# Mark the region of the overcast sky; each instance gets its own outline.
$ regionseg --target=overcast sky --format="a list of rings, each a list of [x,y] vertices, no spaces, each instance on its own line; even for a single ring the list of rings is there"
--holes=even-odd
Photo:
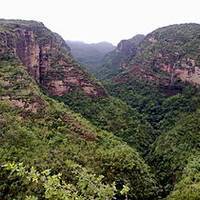
[[[49,28],[55,32],[59,33],[65,40],[76,40],[88,42],[93,42],[108,41],[116,44],[122,39],[130,38],[139,33],[146,34],[159,27],[172,24],[190,22],[200,23],[200,0],[0,0],[1,5],[0,10],[0,18],[24,19],[41,21]]]

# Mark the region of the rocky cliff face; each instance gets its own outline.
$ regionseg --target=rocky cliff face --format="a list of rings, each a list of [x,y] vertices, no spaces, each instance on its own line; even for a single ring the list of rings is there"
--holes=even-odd
[[[54,33],[49,30],[41,23],[36,22],[32,21],[10,20],[0,20],[0,59],[18,58],[23,65],[26,66],[27,70],[32,77],[51,95],[62,96],[67,93],[72,92],[77,89],[83,91],[86,95],[94,97],[106,95],[105,90],[94,80],[85,72],[81,69],[79,65],[75,62],[70,53],[70,49],[65,42],[58,34]]]
[[[137,53],[132,59],[129,64],[128,71],[124,73],[146,79],[146,74],[151,74],[150,78],[147,77],[148,80],[156,82],[162,85],[170,86],[175,86],[177,81],[181,80],[184,82],[188,82],[196,85],[200,85],[200,57],[199,53],[200,47],[200,24],[182,24],[178,25],[173,25],[158,29],[151,33],[147,35],[143,41],[139,45]],[[138,71],[134,69],[140,69],[139,72],[143,71],[143,73],[137,73]]]

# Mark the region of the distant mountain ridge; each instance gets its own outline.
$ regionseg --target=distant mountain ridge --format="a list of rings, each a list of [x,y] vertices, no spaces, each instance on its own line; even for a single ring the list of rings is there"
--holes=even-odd
[[[102,60],[104,56],[115,48],[115,46],[110,43],[106,42],[92,43],[87,43],[79,41],[73,41],[67,40],[66,42],[69,47],[71,48],[71,52],[75,59],[81,64],[86,67],[87,70],[92,72],[95,71],[96,67],[101,65]]]

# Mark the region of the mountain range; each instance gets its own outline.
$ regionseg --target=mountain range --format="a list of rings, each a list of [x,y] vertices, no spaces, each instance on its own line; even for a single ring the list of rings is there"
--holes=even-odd
[[[108,43],[88,44],[80,42],[66,41],[59,35],[51,31],[41,22],[20,20],[10,20],[0,19],[0,199],[24,199],[28,200],[45,199],[55,199],[62,200],[66,199],[91,200],[121,199],[146,200],[198,200],[200,196],[200,97],[200,62],[199,58],[200,46],[200,25],[192,23],[172,25],[160,28],[144,36],[140,34],[129,39],[120,41],[116,47]]]

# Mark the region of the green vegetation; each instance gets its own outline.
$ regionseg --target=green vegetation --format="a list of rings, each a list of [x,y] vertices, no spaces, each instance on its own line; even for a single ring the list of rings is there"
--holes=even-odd
[[[181,91],[176,94],[171,96],[167,95],[163,89],[155,85],[147,83],[141,81],[136,79],[132,79],[131,81],[124,83],[116,83],[108,82],[104,84],[106,88],[110,94],[119,98],[125,102],[143,116],[143,118],[147,121],[157,130],[169,130],[172,126],[176,124],[177,120],[179,120],[179,117],[185,113],[191,113],[195,111],[199,107],[200,103],[200,93],[198,89],[194,87],[189,85],[185,85]],[[173,93],[173,90],[170,91]]]
[[[96,176],[90,173],[85,169],[78,165],[71,165],[69,170],[70,170],[73,176],[73,181],[70,183],[66,183],[62,178],[62,174],[51,175],[51,170],[48,169],[41,172],[39,172],[32,166],[29,170],[21,163],[18,164],[14,163],[9,163],[2,166],[1,175],[4,181],[0,187],[1,191],[5,191],[5,196],[2,198],[9,199],[15,198],[22,199],[31,200],[42,199],[56,199],[60,200],[73,199],[81,200],[94,199],[102,200],[107,199],[111,199],[114,195],[116,191],[115,185],[106,185],[102,183],[103,176]],[[119,192],[123,195],[126,195],[129,190],[128,186],[124,186],[124,188]],[[21,187],[17,186],[20,184]]]
[[[183,173],[183,170],[187,163],[189,157],[198,153],[200,149],[200,137],[199,132],[200,134],[199,119],[199,111],[192,114],[184,116],[180,119],[172,129],[167,132],[160,135],[154,144],[152,148],[152,152],[150,152],[150,161],[155,167],[159,175],[162,184],[166,186],[165,190],[172,189],[167,187],[171,186],[169,185],[173,186]]]
[[[149,152],[145,157],[150,166],[154,167],[154,171],[159,180],[159,184],[162,186],[161,190],[161,196],[164,197],[168,195],[170,191],[172,191],[178,180],[182,180],[182,174],[184,174],[184,169],[188,162],[188,158],[199,151],[200,136],[199,123],[200,125],[199,118],[200,96],[199,89],[188,85],[185,85],[184,89],[175,95],[169,96],[160,88],[155,85],[150,85],[149,83],[141,82],[138,80],[133,80],[125,84],[111,83],[106,83],[105,86],[112,95],[121,99],[138,112],[143,115],[143,119],[149,122],[154,129],[157,137],[155,141],[150,145]]]
[[[81,188],[77,188],[78,180],[75,179],[72,166],[78,165],[82,168],[87,170],[89,174],[97,174],[93,177],[98,184],[98,176],[103,176],[102,181],[106,188],[110,188],[114,181],[117,189],[116,194],[121,191],[122,187],[117,186],[118,182],[128,186],[130,190],[128,195],[134,199],[152,199],[155,195],[156,185],[155,180],[148,167],[143,160],[135,150],[115,137],[110,133],[98,129],[82,117],[72,112],[65,106],[53,100],[42,94],[34,81],[32,80],[23,67],[20,67],[17,63],[9,61],[10,62],[1,62],[0,67],[0,79],[1,89],[0,94],[1,98],[0,103],[0,161],[2,166],[10,162],[24,163],[28,170],[34,165],[40,175],[44,170],[51,169],[52,175],[62,174],[62,180],[67,184],[72,184],[77,189],[78,195],[82,195]],[[11,187],[11,198],[21,199],[22,195],[26,195],[30,198],[39,197],[45,194],[44,187],[45,182],[41,182],[38,186],[33,183],[28,184],[26,180],[30,176],[18,178],[18,174],[13,174],[13,178],[1,171],[2,176],[11,177],[11,182],[9,180],[1,187],[1,198],[6,198],[7,193],[7,189],[10,183],[13,183],[13,191]],[[63,185],[61,185],[55,195],[63,191]],[[28,186],[28,191],[23,194],[19,191],[26,191]],[[32,184],[37,188],[32,188]],[[103,195],[100,191],[99,195]],[[52,188],[53,192],[56,189]]]
[[[58,97],[56,98],[67,105],[76,112],[80,113],[89,120],[95,125],[105,130],[113,132],[117,136],[121,138],[131,146],[137,148],[141,153],[146,154],[149,148],[149,146],[154,140],[156,136],[155,132],[149,123],[134,109],[133,109],[125,103],[119,99],[110,96],[96,99],[93,99],[84,95],[83,93],[77,91],[77,93],[71,93],[62,97]]]
[[[200,196],[200,159],[199,155],[194,155],[196,156],[191,156],[193,157],[189,159],[189,162],[185,168],[183,172],[183,174],[180,181],[176,186],[174,190],[169,196],[167,199],[168,200],[198,200]]]
[[[198,54],[200,26],[196,24],[175,25],[159,29],[151,33],[144,38],[122,41],[114,51],[109,54],[101,75],[104,80],[103,86],[84,71],[81,67],[71,56],[68,47],[63,39],[58,35],[49,31],[43,24],[31,21],[11,20],[0,20],[0,50],[0,192],[0,199],[24,199],[28,200],[51,199],[104,200],[110,199],[125,200],[156,200],[160,199],[173,200],[199,200],[200,196],[200,91],[199,87],[180,81],[177,73],[171,85],[170,72],[164,71],[159,66],[170,65],[182,69],[194,70],[200,63]],[[30,34],[36,34],[34,42],[42,47],[53,42],[55,47],[49,52],[44,51],[38,66],[33,66],[29,71],[33,70],[33,74],[27,72],[28,62],[27,66],[23,66],[20,61],[31,55],[19,51],[27,34],[22,34],[22,42],[17,44],[20,57],[15,55],[15,42],[21,38],[16,32],[20,27],[25,27],[25,31],[31,29]],[[39,82],[35,67],[39,66],[43,63],[42,78]],[[60,93],[49,93],[49,86],[53,90]],[[33,77],[40,83],[40,89]],[[49,68],[45,70],[47,59]],[[48,85],[43,85],[46,80]]]

